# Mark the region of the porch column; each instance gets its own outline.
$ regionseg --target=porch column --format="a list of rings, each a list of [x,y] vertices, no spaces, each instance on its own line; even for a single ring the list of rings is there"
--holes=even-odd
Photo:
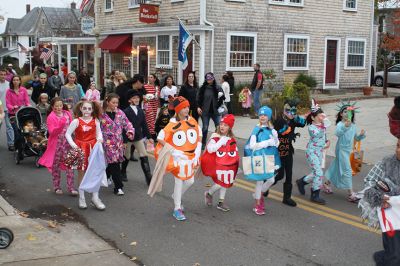
[[[62,47],[59,43],[57,46],[58,63],[58,68],[59,72],[61,70],[62,54]]]
[[[68,73],[72,72],[71,71],[71,44],[67,44],[67,59]]]
[[[200,46],[201,46],[199,58],[199,83],[197,84],[201,84],[204,82],[205,68],[205,31],[202,31],[200,34]]]

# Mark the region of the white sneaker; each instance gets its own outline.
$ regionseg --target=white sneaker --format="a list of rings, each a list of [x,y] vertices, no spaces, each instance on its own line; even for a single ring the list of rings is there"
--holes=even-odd
[[[118,195],[122,195],[120,196],[124,195],[124,191],[122,189],[118,189],[117,194]]]
[[[111,186],[112,185],[112,181],[109,177],[107,180],[108,186]]]
[[[106,207],[103,203],[99,198],[92,197],[92,202],[91,200],[92,204],[97,208],[95,209],[101,210],[105,210]]]
[[[85,199],[86,198],[79,198],[79,208],[82,209],[87,209],[87,205]]]

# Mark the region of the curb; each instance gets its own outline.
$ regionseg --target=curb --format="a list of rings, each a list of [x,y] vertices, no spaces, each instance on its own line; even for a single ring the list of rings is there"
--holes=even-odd
[[[16,215],[16,212],[14,208],[0,195],[0,217],[3,216],[9,216]],[[4,214],[4,215],[1,214],[5,213]]]
[[[394,97],[396,97],[391,95],[387,96],[379,95],[375,95],[377,96],[351,96],[342,98],[326,99],[318,99],[318,97],[315,97],[316,101],[320,104],[324,104],[338,102],[342,100],[347,100],[356,101],[372,99],[389,98]]]

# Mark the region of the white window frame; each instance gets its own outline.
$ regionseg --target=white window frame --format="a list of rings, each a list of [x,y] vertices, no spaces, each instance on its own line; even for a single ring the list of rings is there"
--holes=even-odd
[[[158,51],[159,53],[158,45],[158,41],[159,35],[156,36],[156,68],[162,67],[167,68],[172,68],[172,36],[168,34],[159,34],[162,36],[168,36],[169,38],[169,64],[159,64],[158,57]],[[163,50],[161,51],[165,51],[167,50]]]
[[[235,2],[244,3],[247,1],[245,0],[225,0],[225,2]]]
[[[344,69],[347,70],[362,70],[366,69],[366,63],[365,65],[366,57],[366,46],[367,42],[366,38],[356,38],[352,37],[350,38],[346,38],[345,53],[345,60]],[[348,49],[349,41],[360,41],[364,42],[364,50],[363,65],[362,67],[358,67],[348,66]]]
[[[30,36],[29,35],[28,40],[29,47],[35,47],[37,43],[36,42],[36,37],[32,36]],[[32,45],[33,42],[34,45]]]
[[[358,4],[358,0],[355,0],[355,8],[348,8],[346,4],[347,0],[343,0],[343,9],[344,11],[357,12]]]
[[[110,12],[114,11],[113,10],[113,4],[114,6],[113,0],[104,0],[104,11],[105,13]],[[111,7],[109,8],[107,8],[107,1],[110,1]]]
[[[256,59],[257,57],[257,33],[255,32],[245,32],[229,31],[227,32],[226,55],[226,71],[254,71],[253,66],[257,61]],[[230,54],[231,36],[236,36],[253,37],[254,39],[254,43],[253,60],[252,65],[249,67],[231,67],[230,64]]]
[[[309,70],[309,65],[310,51],[309,46],[310,48],[310,37],[309,35],[299,34],[285,34],[284,37],[284,57],[283,70]],[[288,40],[289,38],[302,39],[306,39],[307,41],[307,59],[306,66],[304,67],[287,67],[287,48]]]
[[[140,6],[140,4],[132,4],[132,0],[128,0],[128,8],[130,9],[139,8]],[[147,0],[145,1],[143,2],[145,3],[149,3],[152,1]]]
[[[269,0],[269,4],[274,5],[292,6],[299,7],[303,7],[304,5],[304,1],[306,0],[301,0],[301,3],[294,3],[289,1],[291,0],[284,0],[280,1],[276,0]]]

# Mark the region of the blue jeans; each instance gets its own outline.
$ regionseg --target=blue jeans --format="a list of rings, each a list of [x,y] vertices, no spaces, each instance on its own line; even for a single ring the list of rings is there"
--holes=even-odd
[[[5,119],[6,128],[7,142],[8,146],[13,145],[14,145],[14,130],[10,122],[9,116],[7,111],[5,111]],[[1,125],[3,124],[0,124],[0,128],[1,130]]]
[[[214,122],[215,128],[219,125],[220,121],[221,118],[219,114],[207,114],[203,113],[201,117],[202,119],[202,135],[203,133],[202,140],[202,144],[205,145],[206,143],[208,132],[209,122],[211,118]]]
[[[254,107],[255,114],[258,115],[258,111],[260,107],[260,96],[262,92],[262,90],[255,89],[252,93],[253,97]]]

